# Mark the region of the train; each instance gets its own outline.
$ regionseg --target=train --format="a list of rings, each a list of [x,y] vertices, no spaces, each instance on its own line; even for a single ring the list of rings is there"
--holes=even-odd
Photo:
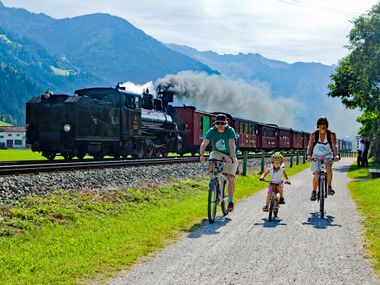
[[[213,125],[217,113],[201,111],[192,106],[172,106],[174,94],[169,85],[161,85],[157,87],[156,98],[146,89],[140,94],[126,90],[122,85],[118,84],[115,88],[108,88],[100,87],[75,90],[74,95],[58,94],[48,91],[38,97],[34,97],[26,103],[26,141],[34,152],[41,152],[43,156],[50,160],[54,160],[58,154],[66,160],[75,158],[83,159],[87,154],[98,160],[108,156],[118,159],[127,157],[140,158],[165,157],[170,153],[176,153],[180,155],[187,153],[194,155],[199,152],[200,145],[206,133]],[[310,133],[282,127],[275,124],[260,122],[232,116],[224,112],[227,117],[230,125],[234,128],[238,136],[238,146],[240,151],[252,152],[277,150],[306,149]],[[338,146],[341,150],[350,148],[349,143],[338,139]]]

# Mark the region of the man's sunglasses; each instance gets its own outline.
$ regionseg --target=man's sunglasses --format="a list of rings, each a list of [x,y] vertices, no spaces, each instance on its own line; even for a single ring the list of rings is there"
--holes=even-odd
[[[219,125],[225,125],[225,122],[217,122],[214,124]]]

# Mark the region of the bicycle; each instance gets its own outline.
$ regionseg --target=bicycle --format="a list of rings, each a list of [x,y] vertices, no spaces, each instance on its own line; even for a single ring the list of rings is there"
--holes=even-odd
[[[270,197],[270,202],[268,212],[268,220],[272,222],[273,218],[277,218],[280,205],[279,197],[277,195],[279,192],[277,188],[277,187],[283,183],[282,181],[278,183],[265,179],[259,179],[262,181],[267,182],[270,184],[269,188],[271,192],[270,193],[271,199]],[[292,184],[288,181],[285,181],[286,184]]]
[[[228,210],[228,182],[226,176],[222,174],[223,169],[225,164],[225,160],[209,159],[208,169],[210,177],[209,189],[208,194],[208,220],[211,224],[215,221],[217,206],[220,201],[222,212],[224,216],[228,215],[229,211]]]
[[[325,200],[328,196],[327,191],[327,175],[325,163],[326,161],[330,162],[334,161],[332,159],[328,159],[321,157],[323,158],[318,159],[314,158],[312,160],[321,164],[319,173],[318,178],[318,180],[317,201],[319,201],[320,205],[320,215],[321,219],[323,219],[325,214]]]

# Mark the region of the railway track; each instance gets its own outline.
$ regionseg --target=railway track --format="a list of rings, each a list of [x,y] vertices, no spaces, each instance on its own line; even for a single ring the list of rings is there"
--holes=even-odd
[[[69,161],[61,160],[47,161],[43,160],[33,161],[9,161],[0,163],[0,176],[4,176],[24,174],[36,174],[42,172],[52,172],[65,171],[89,169],[110,168],[117,168],[137,166],[144,166],[164,164],[186,163],[199,161],[199,157],[197,156],[186,157],[176,156],[176,157],[142,159],[132,159],[120,160],[108,159],[99,161],[91,160],[77,160]],[[263,157],[261,153],[256,154],[249,154],[247,159],[258,159]],[[271,156],[271,153],[265,153],[264,157],[267,158]],[[285,158],[286,157],[291,155],[288,153],[284,153]],[[243,155],[239,155],[238,158],[243,159]]]
[[[30,161],[8,162],[0,164],[0,176],[4,176],[24,174],[36,174],[42,172],[50,172],[65,171],[89,169],[106,168],[117,168],[137,166],[144,166],[164,164],[186,163],[191,162],[195,162],[200,159],[197,157],[175,157],[171,158],[166,158],[122,160],[113,160],[95,161],[91,160],[73,161],[68,162],[66,161]]]

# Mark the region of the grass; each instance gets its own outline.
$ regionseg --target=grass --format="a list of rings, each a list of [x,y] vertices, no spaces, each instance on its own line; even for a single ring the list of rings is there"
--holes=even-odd
[[[28,149],[22,149],[18,150],[14,149],[11,149],[7,150],[0,150],[0,162],[5,161],[10,161],[29,160],[47,160],[41,154],[41,153],[36,152],[32,152],[32,150]]]
[[[204,221],[206,217],[208,179],[196,181],[185,180],[181,182],[159,187],[147,185],[138,189],[123,189],[111,190],[95,193],[89,189],[78,192],[58,191],[47,197],[28,197],[17,204],[0,206],[0,284],[88,284],[90,280],[104,280],[135,263],[142,257],[156,252],[178,237],[191,230]],[[257,174],[250,174],[246,177],[238,176],[236,180],[236,200],[240,200],[266,187]],[[305,169],[308,165],[301,165],[286,169],[290,175]]]
[[[0,127],[9,126],[13,126],[9,123],[5,122],[1,120],[0,121]],[[0,34],[0,40],[1,38],[2,34],[1,36]]]
[[[359,168],[359,170],[355,164],[350,167],[349,177],[356,179],[350,182],[348,186],[352,197],[356,203],[358,210],[364,218],[363,223],[365,230],[364,232],[365,238],[368,244],[367,250],[373,261],[375,271],[380,279],[380,202],[380,178],[370,179],[368,169],[364,168]],[[379,168],[379,165],[375,165],[371,162],[368,168]]]

